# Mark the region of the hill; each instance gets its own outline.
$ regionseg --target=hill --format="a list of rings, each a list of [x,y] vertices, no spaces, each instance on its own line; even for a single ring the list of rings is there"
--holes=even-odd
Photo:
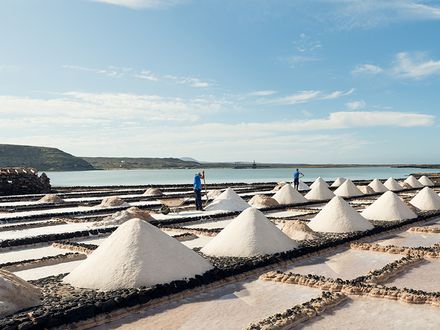
[[[116,157],[83,157],[84,160],[91,164],[94,168],[99,169],[155,169],[178,168],[195,168],[200,167],[200,163],[196,161],[188,161],[182,160],[178,158],[138,158]]]
[[[95,169],[92,165],[83,159],[77,157],[55,148],[32,146],[18,145],[0,144],[0,167],[31,167],[36,169],[39,171],[70,171],[91,170]]]

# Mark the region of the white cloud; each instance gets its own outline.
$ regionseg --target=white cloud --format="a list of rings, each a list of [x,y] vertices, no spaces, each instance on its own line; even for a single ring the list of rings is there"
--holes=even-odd
[[[250,96],[269,96],[273,95],[277,93],[277,91],[273,90],[258,90],[260,91],[255,91],[248,94]]]
[[[182,0],[91,0],[91,1],[120,6],[127,7],[127,8],[139,10],[140,9],[154,9],[165,8],[170,7],[182,2]]]
[[[111,77],[115,77],[117,78],[125,76],[125,75],[133,70],[132,68],[128,68],[112,66],[108,66],[107,68],[103,69],[99,69],[80,66],[72,65],[63,65],[62,67],[66,69],[77,71],[81,71],[88,72],[105,75]]]
[[[419,53],[411,54],[407,52],[401,52],[396,55],[395,63],[391,69],[392,74],[398,77],[420,79],[428,76],[440,74],[440,60],[434,60],[426,58],[425,54]]]
[[[148,70],[144,70],[140,72],[135,74],[134,75],[135,78],[144,79],[152,81],[158,81],[159,79],[155,74]]]
[[[336,99],[340,97],[349,95],[353,93],[354,89],[353,88],[347,91],[335,91],[328,93],[322,91],[316,90],[308,90],[300,91],[294,94],[288,96],[277,98],[269,99],[265,99],[260,101],[261,104],[289,105],[299,104],[319,100]]]
[[[170,75],[166,75],[165,78],[174,81],[179,84],[189,86],[195,88],[206,88],[211,86],[212,85],[210,82],[199,79],[201,78],[193,77],[186,77]]]
[[[315,40],[310,36],[304,33],[301,33],[298,37],[293,43],[294,44],[297,51],[302,53],[315,51],[317,49],[322,48],[322,45],[320,41],[316,40]]]
[[[346,107],[350,110],[359,110],[365,108],[366,104],[366,102],[362,100],[358,101],[356,101],[348,102],[346,103]]]
[[[359,64],[361,65],[357,65],[352,71],[353,74],[377,74],[383,72],[384,70],[380,67],[376,65],[370,64]]]

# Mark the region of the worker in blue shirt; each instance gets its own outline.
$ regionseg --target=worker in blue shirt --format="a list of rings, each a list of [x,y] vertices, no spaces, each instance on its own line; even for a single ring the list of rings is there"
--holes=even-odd
[[[201,193],[202,193],[202,181],[200,180],[204,179],[204,171],[201,173],[197,173],[194,178],[194,190],[195,198],[196,210],[204,211],[203,210]]]
[[[298,190],[299,184],[299,178],[304,176],[304,174],[300,172],[299,173],[299,169],[295,169],[297,170],[293,173],[294,181],[294,187],[297,191]]]

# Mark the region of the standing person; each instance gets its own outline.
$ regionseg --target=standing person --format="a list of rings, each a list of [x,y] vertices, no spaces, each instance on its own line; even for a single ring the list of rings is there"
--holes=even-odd
[[[203,211],[202,202],[202,196],[201,198],[202,190],[202,181],[200,180],[204,179],[204,171],[201,173],[197,173],[194,178],[194,190],[195,198],[196,210],[198,210]]]
[[[300,172],[299,173],[299,169],[295,169],[297,170],[293,173],[294,179],[294,187],[297,191],[299,187],[299,178],[304,176],[304,174]]]

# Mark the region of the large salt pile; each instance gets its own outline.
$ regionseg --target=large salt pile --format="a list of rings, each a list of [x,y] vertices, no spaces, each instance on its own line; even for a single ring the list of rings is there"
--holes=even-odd
[[[298,191],[308,191],[312,189],[305,183],[301,180],[300,179],[298,187]]]
[[[93,253],[68,275],[63,280],[76,287],[94,289],[105,291],[144,286],[148,287],[157,284],[190,278],[204,273],[212,268],[211,264],[199,255],[162,231],[154,226],[140,219],[133,219],[124,223],[105,240]]]
[[[372,180],[368,186],[372,188],[374,191],[375,192],[380,193],[388,191],[388,189],[379,179],[375,178],[376,179]]]
[[[104,208],[109,207],[125,206],[129,206],[129,204],[119,197],[115,196],[112,196],[104,198],[98,207]]]
[[[435,193],[431,188],[427,187],[426,187],[419,191],[418,194],[411,199],[410,204],[411,204],[419,209],[423,211],[427,211],[440,210],[440,196]]]
[[[434,186],[434,184],[432,180],[428,177],[424,175],[417,180],[423,185],[429,187]]]
[[[148,211],[140,209],[136,207],[131,207],[126,210],[119,211],[111,215],[106,217],[101,221],[96,222],[93,226],[110,226],[119,225],[129,220],[136,218],[146,221],[151,222],[149,221],[155,220]]]
[[[143,194],[145,196],[162,196],[163,194],[162,190],[161,190],[158,188],[153,188],[151,187],[147,189]]]
[[[335,196],[330,202],[326,204],[322,210],[312,219],[308,225],[313,230],[319,232],[344,233],[369,230],[373,229],[373,225],[355,210],[340,196]]]
[[[274,187],[272,191],[278,191],[284,186],[288,183],[284,181],[280,181],[282,182],[278,182],[276,186]]]
[[[346,180],[345,178],[339,177],[332,183],[331,187],[338,187],[342,185]]]
[[[363,194],[354,184],[350,179],[346,179],[334,192],[335,196],[347,197],[352,197],[359,196]]]
[[[324,186],[329,187],[326,181],[324,180],[320,177],[318,177],[310,186],[311,190],[312,189],[320,183],[322,185],[326,185]]]
[[[384,186],[391,191],[400,191],[404,188],[393,178],[391,177],[385,181]]]
[[[411,175],[406,179],[405,178],[404,182],[407,186],[408,184],[408,188],[423,188],[423,185],[412,175]]]
[[[284,224],[283,224],[281,228],[282,232],[292,239],[295,240],[310,240],[319,238],[318,234],[316,233],[307,226],[304,222],[296,220],[286,220]]]
[[[288,184],[284,186],[272,197],[281,205],[285,205],[299,203],[304,203],[308,202],[306,198],[302,195],[289,184]]]
[[[229,224],[215,237],[202,248],[201,252],[208,255],[217,256],[244,257],[248,257],[260,255],[266,255],[291,250],[297,248],[297,243],[283,233],[258,210],[255,208],[250,208],[244,211]]]
[[[393,221],[411,219],[418,217],[404,202],[400,197],[391,191],[388,191],[383,194],[374,202],[364,210],[361,214],[365,218],[370,220],[389,221]]]
[[[46,194],[46,195],[42,197],[42,198],[38,200],[38,202],[43,203],[63,203],[64,201],[64,200],[55,194]]]
[[[5,270],[0,270],[0,317],[4,317],[24,309],[39,305],[41,304],[42,295],[40,289],[34,286],[13,274]]]
[[[216,190],[208,190],[207,194],[207,198],[210,200],[212,200],[219,196],[222,192],[222,190],[218,189],[214,189]]]
[[[245,201],[231,188],[227,188],[226,190],[213,200],[214,201],[205,208],[209,211],[213,210],[234,211],[242,211],[251,206]]]
[[[274,206],[276,206],[280,204],[273,198],[265,195],[257,194],[250,199],[248,203],[253,207],[258,208],[264,208]]]
[[[375,192],[370,186],[366,185],[361,185],[357,186],[360,191],[364,194],[374,194]]]
[[[329,189],[326,183],[320,181],[316,183],[316,184],[305,196],[306,199],[311,200],[327,200],[332,198],[335,196],[333,192]]]

